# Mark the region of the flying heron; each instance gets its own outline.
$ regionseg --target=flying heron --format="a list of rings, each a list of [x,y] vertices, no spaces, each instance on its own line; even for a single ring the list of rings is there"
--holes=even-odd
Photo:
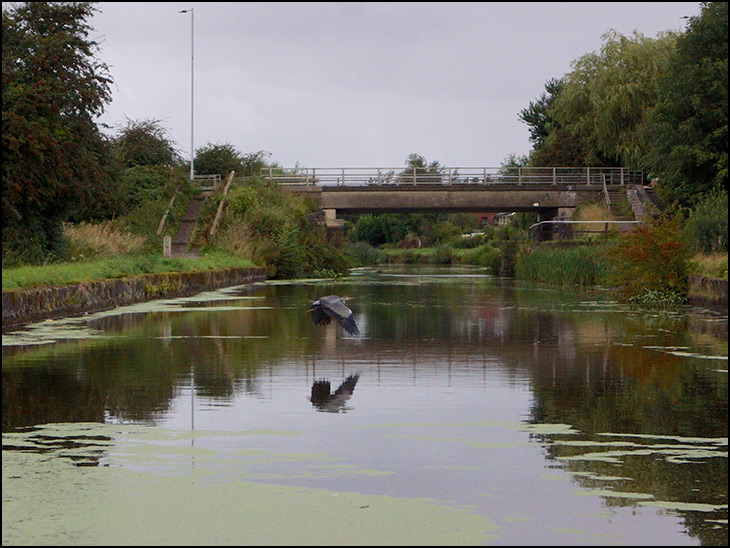
[[[359,335],[359,330],[354,320],[352,311],[346,306],[345,301],[351,297],[342,297],[335,295],[329,295],[318,299],[312,302],[308,310],[311,314],[312,320],[315,325],[328,325],[333,317],[350,335]]]

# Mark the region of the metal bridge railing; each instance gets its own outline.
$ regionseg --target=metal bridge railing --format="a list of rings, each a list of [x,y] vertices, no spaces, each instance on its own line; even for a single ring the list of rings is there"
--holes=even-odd
[[[354,186],[391,185],[492,185],[505,184],[528,185],[606,185],[643,184],[643,172],[625,168],[571,167],[526,167],[504,168],[474,167],[402,168],[299,168],[287,169],[267,167],[260,172],[263,178],[285,185]]]

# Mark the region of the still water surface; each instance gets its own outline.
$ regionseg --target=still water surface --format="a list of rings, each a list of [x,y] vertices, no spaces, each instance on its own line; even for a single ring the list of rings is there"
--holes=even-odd
[[[344,280],[297,281],[232,288],[172,301],[158,301],[75,318],[35,324],[3,336],[3,544],[316,544],[727,545],[727,313],[694,310],[662,315],[623,308],[606,292],[538,286],[483,275],[476,269],[406,269],[360,270]],[[350,337],[339,326],[315,327],[305,311],[312,300],[326,294],[348,295],[362,336]],[[310,401],[313,382],[327,379],[332,391],[353,374],[359,374],[353,393]]]

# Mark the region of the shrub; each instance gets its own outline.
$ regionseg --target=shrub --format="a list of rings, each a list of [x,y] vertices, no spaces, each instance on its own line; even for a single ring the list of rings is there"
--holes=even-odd
[[[697,204],[691,211],[682,232],[695,250],[703,253],[728,252],[728,192],[715,192],[708,196]]]
[[[279,278],[297,278],[315,276],[337,276],[345,274],[349,270],[350,262],[346,254],[327,243],[324,230],[315,223],[312,216],[315,206],[303,197],[281,191],[276,187],[262,181],[253,180],[233,189],[228,196],[226,209],[216,242],[222,249],[267,267],[269,276]],[[212,209],[205,214],[210,218],[213,213]]]
[[[465,251],[458,261],[467,264],[485,267],[489,270],[491,274],[499,274],[502,258],[502,251],[487,244],[485,244]]]
[[[656,292],[673,292],[686,296],[690,254],[688,246],[681,239],[680,218],[663,218],[657,221],[642,224],[630,232],[623,233],[609,252],[609,257],[613,263],[611,278],[618,287],[622,298],[627,299],[650,290]]]
[[[367,243],[368,242],[360,241],[362,242],[348,243],[343,246],[343,249],[350,259],[351,263],[356,266],[368,266],[378,264],[386,263],[386,253]]]

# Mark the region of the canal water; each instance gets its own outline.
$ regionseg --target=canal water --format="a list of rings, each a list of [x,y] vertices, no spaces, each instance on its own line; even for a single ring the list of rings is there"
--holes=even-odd
[[[727,545],[728,434],[727,313],[690,309],[670,314],[633,310],[618,304],[610,291],[541,286],[483,275],[478,268],[362,269],[341,280],[302,280],[229,288],[182,299],[157,301],[74,318],[42,322],[3,335],[2,402],[3,414],[3,545],[235,544],[404,545]],[[348,295],[361,335],[352,337],[337,325],[315,326],[306,312],[310,301],[327,294]]]

